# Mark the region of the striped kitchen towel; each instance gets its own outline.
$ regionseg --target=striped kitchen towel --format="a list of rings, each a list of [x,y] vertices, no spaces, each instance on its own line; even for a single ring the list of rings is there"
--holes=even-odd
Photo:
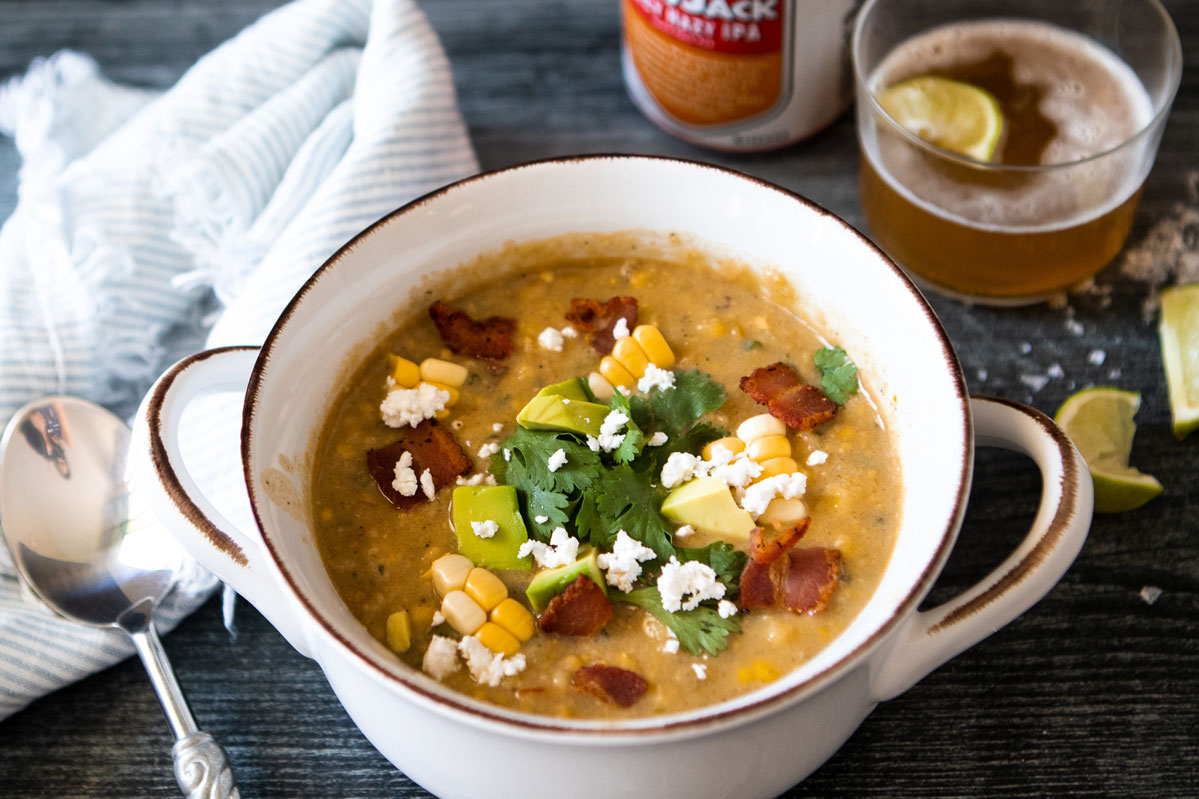
[[[34,64],[27,75],[0,88],[0,131],[13,136],[23,161],[17,207],[0,232],[0,424],[30,399],[57,392],[89,397],[128,417],[153,379],[175,358],[205,343],[260,343],[276,316],[310,273],[358,230],[411,198],[478,170],[456,103],[450,69],[436,36],[413,0],[297,0],[262,19],[199,61],[172,89],[160,95],[112,84],[84,56],[66,51]],[[0,719],[42,695],[120,660],[133,652],[115,631],[84,629],[58,619],[25,595],[0,547]],[[213,400],[193,413],[184,441],[206,491],[233,520],[250,523],[244,489],[227,465],[236,451],[237,402]],[[211,594],[212,578],[205,574],[176,590],[164,603],[161,627],[169,629]]]

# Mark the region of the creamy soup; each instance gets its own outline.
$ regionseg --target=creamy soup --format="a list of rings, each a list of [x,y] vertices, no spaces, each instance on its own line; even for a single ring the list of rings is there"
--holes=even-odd
[[[521,711],[562,717],[615,718],[670,713],[726,700],[769,684],[809,659],[846,628],[874,592],[890,556],[898,524],[900,474],[892,439],[848,354],[789,309],[798,305],[785,281],[685,247],[638,247],[630,236],[566,238],[517,246],[483,258],[418,293],[397,328],[351,376],[321,430],[312,495],[317,538],[330,578],[353,615],[400,659],[470,696]],[[438,328],[428,309],[437,300],[442,324],[467,328],[466,343]]]

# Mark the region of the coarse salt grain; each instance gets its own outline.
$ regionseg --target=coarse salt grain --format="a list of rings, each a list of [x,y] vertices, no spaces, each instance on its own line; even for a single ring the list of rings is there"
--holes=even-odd
[[[1066,320],[1064,324],[1068,332],[1072,335],[1078,337],[1082,336],[1085,331],[1084,325],[1076,320],[1071,318]]]
[[[564,337],[558,330],[551,327],[547,327],[539,334],[537,339],[540,346],[544,349],[556,352],[563,351]]]
[[[663,369],[650,362],[646,368],[644,375],[638,381],[637,387],[640,392],[648,394],[652,389],[656,388],[660,391],[665,391],[675,386],[675,372]]]
[[[1144,586],[1139,593],[1140,598],[1147,604],[1152,605],[1159,599],[1163,590],[1155,586]]]
[[[1019,378],[1020,382],[1032,389],[1034,393],[1043,389],[1049,381],[1048,376],[1034,375],[1021,375]]]
[[[1105,350],[1095,349],[1088,354],[1088,362],[1093,365],[1098,366],[1102,365],[1105,362],[1106,356]]]
[[[436,413],[445,409],[450,399],[450,393],[427,383],[422,383],[411,389],[397,389],[390,391],[379,407],[384,423],[390,427],[397,428],[407,425],[415,427],[425,420],[434,417]]]
[[[497,522],[493,520],[484,520],[482,521],[474,521],[470,522],[471,529],[478,538],[487,539],[494,537],[499,532],[499,526]]]
[[[1022,342],[1020,345],[1020,352],[1023,354],[1027,354],[1031,353],[1032,349],[1032,345],[1028,342]]]
[[[655,552],[630,536],[623,529],[618,531],[611,553],[600,554],[597,559],[599,567],[606,571],[606,582],[625,593],[630,592],[642,572],[641,562],[652,559],[656,556]]]
[[[556,472],[567,463],[567,456],[563,448],[559,448],[547,459],[547,468],[552,473]]]
[[[977,370],[977,375],[978,379],[982,382],[986,382],[988,378],[988,370],[984,369]]]
[[[1047,375],[1049,378],[1058,379],[1064,377],[1064,371],[1060,364],[1054,362],[1047,370]]]

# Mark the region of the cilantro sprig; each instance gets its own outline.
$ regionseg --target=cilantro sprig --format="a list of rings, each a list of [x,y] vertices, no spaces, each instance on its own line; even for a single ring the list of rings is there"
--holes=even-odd
[[[839,405],[844,405],[849,396],[856,394],[858,390],[858,367],[849,359],[845,350],[840,347],[826,347],[814,353],[814,361],[822,376],[821,385],[827,396]]]
[[[693,610],[672,613],[664,608],[660,594],[656,586],[651,585],[625,594],[614,593],[614,599],[642,607],[671,630],[677,638],[681,647],[692,655],[716,655],[728,647],[728,635],[741,632],[736,617],[722,618],[716,608],[701,604]]]

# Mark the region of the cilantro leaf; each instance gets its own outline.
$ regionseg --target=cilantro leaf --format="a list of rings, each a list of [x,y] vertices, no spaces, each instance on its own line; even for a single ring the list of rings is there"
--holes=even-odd
[[[726,586],[726,599],[735,601],[739,592],[740,575],[747,561],[747,555],[725,542],[718,541],[701,548],[678,548],[677,553],[678,561],[683,562],[694,560],[707,564],[716,572],[717,579]]]
[[[593,483],[600,471],[599,456],[573,438],[548,431],[531,431],[519,426],[504,443],[502,447],[510,451],[510,460],[492,458],[491,471],[499,481],[530,494],[537,488],[564,494],[585,490]],[[568,461],[556,471],[550,472],[548,465],[549,458],[559,449],[563,449]]]
[[[826,347],[814,353],[814,361],[822,375],[821,385],[827,396],[839,405],[844,405],[849,396],[858,393],[858,368],[848,357],[846,351],[839,347]]]
[[[614,599],[636,605],[644,609],[673,631],[683,649],[695,656],[705,654],[716,655],[728,647],[728,634],[740,632],[740,627],[735,616],[726,619],[721,617],[715,608],[702,604],[694,610],[671,613],[663,607],[660,594],[656,586],[647,586],[625,594],[613,592]]]
[[[644,447],[645,437],[640,427],[633,418],[629,400],[619,391],[615,391],[610,401],[610,410],[623,412],[630,419],[625,426],[624,439],[619,447],[612,451],[612,455],[616,463],[622,464],[631,462],[638,456]]]
[[[595,484],[597,524],[591,524],[591,542],[602,549],[611,550],[618,530],[624,529],[628,535],[654,550],[660,560],[666,560],[676,553],[670,539],[672,528],[661,516],[659,510],[665,495],[664,491],[652,485],[648,474],[635,472],[629,465],[623,464],[604,471]]]
[[[728,397],[724,387],[709,376],[695,369],[674,371],[675,385],[670,389],[653,391],[645,398],[636,396],[631,399],[632,416],[642,430],[663,431],[669,438],[674,438],[684,432],[704,414],[719,409]]]
[[[527,514],[533,536],[547,543],[554,528],[568,525],[571,508],[570,498],[565,494],[535,487],[527,495]],[[547,522],[536,522],[538,516],[548,517]]]
[[[693,425],[679,436],[668,439],[667,443],[659,447],[645,448],[633,467],[639,471],[647,471],[656,480],[662,467],[674,452],[700,453],[705,445],[728,435],[727,430],[706,422],[700,422]]]

